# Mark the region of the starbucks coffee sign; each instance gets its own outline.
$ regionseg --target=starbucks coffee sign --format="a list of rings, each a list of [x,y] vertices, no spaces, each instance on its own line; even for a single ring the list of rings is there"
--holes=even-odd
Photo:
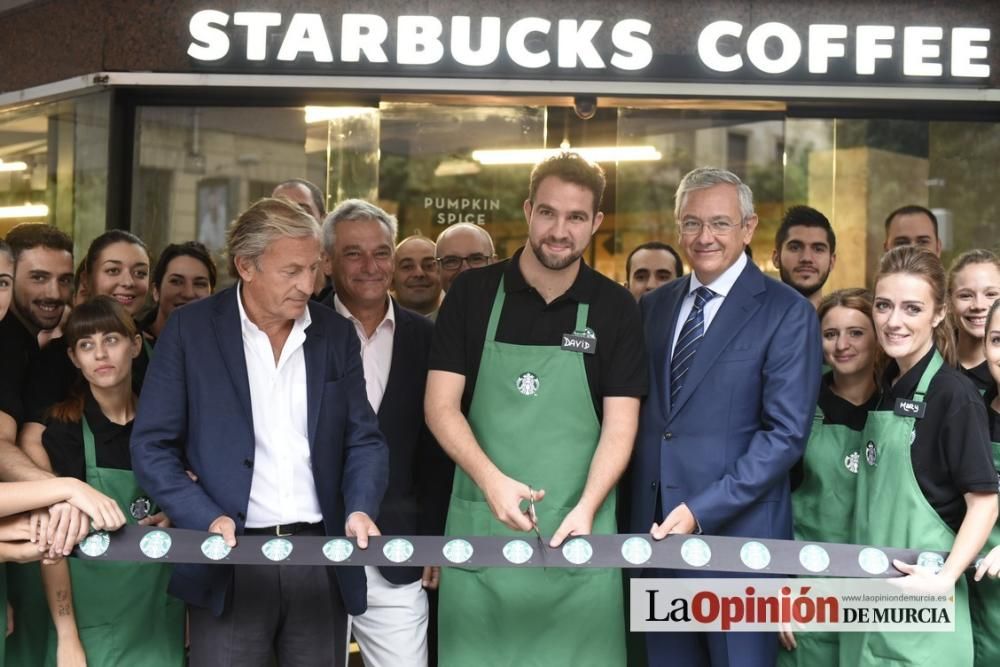
[[[796,26],[774,21],[751,24],[720,17],[690,34],[690,44],[673,44],[670,53],[657,53],[659,25],[639,17],[604,19],[567,16],[554,18],[528,16],[512,19],[489,16],[384,15],[372,13],[317,13],[202,9],[189,17],[187,54],[201,70],[370,74],[405,76],[518,76],[524,78],[562,77],[601,81],[622,77],[659,81],[750,80],[755,81],[921,83],[936,82],[981,85],[989,79],[992,33],[988,27],[929,25],[853,25],[831,22]]]

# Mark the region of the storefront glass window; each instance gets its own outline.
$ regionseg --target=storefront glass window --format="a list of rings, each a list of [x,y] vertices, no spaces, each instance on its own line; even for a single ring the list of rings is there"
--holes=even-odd
[[[81,257],[92,239],[105,229],[106,212],[110,94],[102,93],[40,106],[32,106],[0,113],[0,238],[15,224],[27,221],[52,223],[74,237],[77,257]]]

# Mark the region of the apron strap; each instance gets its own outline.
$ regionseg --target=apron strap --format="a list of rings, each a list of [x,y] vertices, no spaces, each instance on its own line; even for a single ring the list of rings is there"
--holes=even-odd
[[[943,359],[939,352],[935,349],[931,360],[921,377],[914,395],[913,400],[919,402],[923,402],[930,383],[943,364]]]
[[[825,420],[825,415],[821,407],[817,405],[815,410],[814,417],[814,423],[821,423]]]
[[[87,478],[90,479],[93,471],[97,469],[96,458],[96,449],[94,436],[87,419],[85,415],[81,415],[81,426],[83,439],[86,471]]]
[[[578,302],[577,315],[575,328],[575,332],[583,332],[587,327],[587,321],[589,313],[589,304],[581,302]]]
[[[142,346],[147,357],[151,362],[153,355],[153,347],[147,338],[146,339],[143,335],[142,340]]]
[[[489,319],[486,335],[485,342],[490,343],[495,341],[496,333],[500,316],[505,302],[505,282],[502,274],[494,300]]]

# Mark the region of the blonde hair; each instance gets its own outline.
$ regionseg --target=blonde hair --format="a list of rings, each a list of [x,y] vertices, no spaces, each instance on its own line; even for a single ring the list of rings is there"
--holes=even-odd
[[[237,256],[252,260],[259,269],[259,259],[269,245],[280,238],[301,238],[312,237],[319,241],[321,232],[318,222],[310,215],[284,198],[263,198],[256,202],[240,215],[230,228],[227,235],[227,252],[229,259],[229,269],[233,278],[240,278],[235,264]]]
[[[952,309],[950,299],[955,290],[955,281],[958,273],[969,266],[981,264],[992,264],[1000,273],[1000,258],[994,252],[984,249],[973,249],[963,253],[953,260],[947,275],[947,287],[949,300],[947,318],[954,334],[957,338],[962,335],[962,331]]]
[[[932,295],[937,311],[947,310],[947,283],[945,270],[939,258],[928,250],[915,246],[901,246],[889,250],[881,259],[879,270],[874,282],[875,286],[883,278],[890,275],[904,274],[916,276],[923,279],[931,288]],[[957,352],[954,333],[946,316],[933,330],[933,343],[948,365],[957,365]]]

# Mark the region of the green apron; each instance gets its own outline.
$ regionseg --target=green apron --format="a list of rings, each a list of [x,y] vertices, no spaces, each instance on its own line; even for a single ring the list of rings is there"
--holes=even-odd
[[[978,583],[969,578],[970,609],[972,620],[976,667],[997,667],[1000,663],[1000,579],[992,579],[985,577]],[[984,549],[985,553],[1000,545],[1000,521],[994,527]],[[992,448],[994,466],[1000,472],[1000,443],[994,441]]]
[[[914,438],[915,418],[898,416],[891,410],[869,412],[862,438],[865,445],[861,453],[857,486],[853,543],[902,548],[950,551],[954,543],[955,533],[931,506],[922,492],[914,475],[910,450]],[[955,633],[917,632],[867,633],[842,633],[840,645],[840,664],[845,666],[898,664],[915,665],[971,665],[973,661],[973,644],[969,613],[968,590],[965,578],[961,576],[955,584]],[[913,401],[923,402],[931,380],[944,362],[936,351],[917,386]]]
[[[139,564],[124,562],[90,561],[72,558],[70,562],[74,612],[77,626],[88,664],[92,667],[128,666],[133,667],[184,667],[184,606],[180,601],[168,595],[166,590],[171,568],[165,564]],[[130,523],[136,523],[129,511],[134,500],[145,495],[137,484],[132,471],[97,467],[93,434],[84,416],[82,422],[86,467],[86,483],[118,502]],[[50,624],[47,665],[55,665],[57,645],[55,629]]]
[[[844,425],[823,423],[824,413],[817,407],[811,432],[803,457],[803,480],[792,496],[795,539],[808,542],[849,543],[853,528],[853,514],[862,434]],[[795,635],[797,647],[794,651],[780,651],[778,665],[789,667],[793,665],[811,666],[836,665],[839,659],[839,632],[802,632]]]
[[[562,665],[624,665],[626,660],[622,578],[619,569],[553,568],[443,568],[440,585],[439,666],[444,667],[507,665],[551,667]],[[594,411],[582,353],[562,350],[559,346],[525,346],[496,342],[495,337],[505,298],[503,279],[494,299],[468,421],[481,448],[504,474],[547,493],[536,505],[539,530],[548,539],[580,499],[602,428]],[[445,533],[449,535],[508,536],[525,540],[536,550],[542,548],[534,534],[510,530],[493,516],[481,490],[460,468],[456,470]],[[615,494],[611,493],[596,514],[591,531],[595,534],[616,534]],[[577,306],[576,331],[583,332],[587,324],[588,304]],[[557,553],[545,556],[560,561]]]

